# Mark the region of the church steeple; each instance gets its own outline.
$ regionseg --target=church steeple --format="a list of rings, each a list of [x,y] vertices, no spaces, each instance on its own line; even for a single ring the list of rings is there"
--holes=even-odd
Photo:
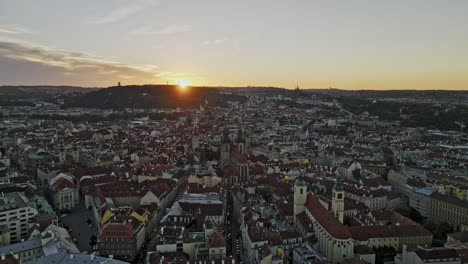
[[[223,134],[222,143],[230,143],[229,135],[229,131],[227,127],[228,126],[226,126],[223,131]]]
[[[294,209],[293,207],[295,217],[299,214],[303,212],[305,209],[305,205],[307,198],[307,185],[306,183],[303,179],[299,178],[295,181],[294,192]]]
[[[227,127],[228,126],[226,126],[223,131],[223,135],[221,147],[221,153],[220,162],[221,168],[223,168],[229,165],[230,160],[231,148],[230,150],[231,143],[229,137],[229,131]]]
[[[341,183],[341,178],[338,178],[336,183],[333,188],[332,193],[332,212],[334,215],[339,221],[343,223],[344,219],[344,198],[345,194],[342,182]]]
[[[200,141],[199,136],[198,127],[199,126],[195,125],[193,130],[192,139],[192,149],[195,150],[199,148],[200,146]]]
[[[238,130],[237,142],[242,142],[244,141],[244,137],[242,128],[240,126]]]
[[[237,149],[240,153],[245,154],[246,154],[245,147],[245,136],[241,126],[239,126],[237,140]]]
[[[295,89],[295,96],[299,96],[301,93],[301,88],[300,90],[299,85],[297,85]]]

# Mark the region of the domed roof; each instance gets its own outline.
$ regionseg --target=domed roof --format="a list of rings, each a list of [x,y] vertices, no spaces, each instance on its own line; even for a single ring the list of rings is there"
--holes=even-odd
[[[298,181],[297,179],[295,184],[298,186],[306,186],[307,185],[305,181],[301,178],[298,179]]]

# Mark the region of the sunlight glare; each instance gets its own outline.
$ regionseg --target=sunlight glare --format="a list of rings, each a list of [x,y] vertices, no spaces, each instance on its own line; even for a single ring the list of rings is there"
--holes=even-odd
[[[190,82],[187,81],[182,79],[177,79],[176,81],[178,85],[182,91],[186,91],[188,86],[190,85]]]

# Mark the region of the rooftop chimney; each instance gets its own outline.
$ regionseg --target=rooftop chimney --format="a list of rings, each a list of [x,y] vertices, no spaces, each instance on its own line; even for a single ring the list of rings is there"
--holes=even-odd
[[[72,254],[70,254],[70,260],[73,260],[74,259],[74,255]]]

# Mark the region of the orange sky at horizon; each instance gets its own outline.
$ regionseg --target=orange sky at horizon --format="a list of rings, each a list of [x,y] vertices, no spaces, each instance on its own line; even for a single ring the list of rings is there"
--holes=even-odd
[[[330,87],[346,90],[468,90],[468,1],[464,0],[405,0],[383,1],[297,0],[293,2],[280,0],[195,1],[189,0],[166,1],[162,0],[82,0],[71,3],[58,0],[37,1],[17,0],[13,1],[0,1],[0,85],[69,85],[87,87],[113,87],[117,82],[140,85],[147,83],[176,84],[181,82],[195,86],[258,86],[294,89],[297,85],[304,89],[326,89]]]

